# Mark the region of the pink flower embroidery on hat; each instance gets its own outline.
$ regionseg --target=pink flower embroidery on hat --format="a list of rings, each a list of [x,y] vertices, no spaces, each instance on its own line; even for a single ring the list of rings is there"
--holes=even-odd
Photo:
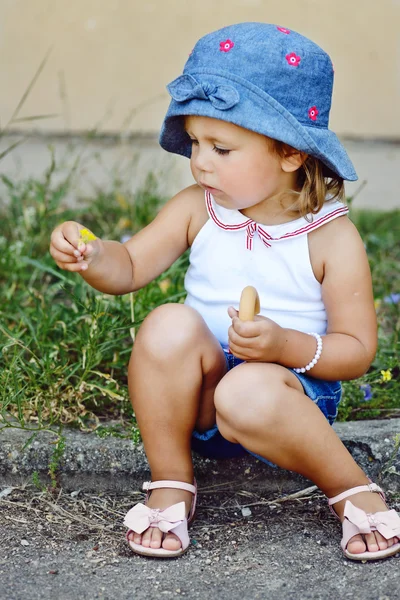
[[[220,44],[220,51],[224,52],[228,52],[234,47],[234,43],[230,40],[228,39],[224,41],[221,41]]]
[[[316,106],[314,106],[310,108],[308,112],[308,115],[311,120],[316,121],[318,116],[319,112]]]
[[[299,64],[301,60],[301,57],[296,55],[294,52],[290,53],[291,54],[286,55],[286,59],[289,65],[297,67]]]
[[[290,30],[283,27],[277,26],[277,29],[281,32],[285,34],[290,34]]]

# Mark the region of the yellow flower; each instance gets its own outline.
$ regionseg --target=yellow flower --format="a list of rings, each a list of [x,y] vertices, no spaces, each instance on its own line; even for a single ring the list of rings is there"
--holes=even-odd
[[[127,229],[131,227],[132,225],[132,223],[130,219],[125,217],[121,217],[119,220],[117,225],[118,229]]]
[[[119,205],[122,209],[127,210],[129,207],[128,203],[126,199],[121,193],[117,193],[116,196],[116,200]]]
[[[382,301],[381,299],[376,299],[375,298],[374,303],[375,310],[378,310],[381,305]]]
[[[97,239],[95,235],[89,230],[86,228],[84,228],[80,230],[80,241],[86,244],[91,241],[93,241]]]
[[[382,376],[381,382],[387,382],[391,380],[392,379],[391,370],[392,369],[389,369],[385,370],[381,370],[380,372]]]
[[[168,290],[171,284],[171,283],[170,279],[167,278],[159,282],[159,287],[163,293],[166,293]]]

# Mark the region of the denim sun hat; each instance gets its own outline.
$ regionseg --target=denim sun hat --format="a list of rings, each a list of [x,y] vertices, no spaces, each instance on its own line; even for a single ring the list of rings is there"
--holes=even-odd
[[[187,61],[182,75],[166,86],[172,98],[160,132],[160,144],[167,151],[191,157],[191,141],[184,129],[184,115],[196,115],[210,117],[226,121],[286,143],[295,148],[319,159],[341,178],[352,181],[357,180],[356,172],[345,150],[335,134],[328,129],[334,73],[331,59],[320,47],[305,37],[289,29],[271,24],[249,22],[228,26],[205,36],[198,41]]]

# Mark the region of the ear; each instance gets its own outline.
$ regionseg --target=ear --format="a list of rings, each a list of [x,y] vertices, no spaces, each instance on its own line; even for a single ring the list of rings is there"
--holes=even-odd
[[[308,155],[306,153],[295,150],[292,152],[287,154],[281,158],[281,167],[283,171],[287,173],[291,173],[299,169],[306,160]]]

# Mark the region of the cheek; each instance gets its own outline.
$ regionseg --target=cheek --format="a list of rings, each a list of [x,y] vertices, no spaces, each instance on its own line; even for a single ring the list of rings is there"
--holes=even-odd
[[[278,181],[281,175],[281,170],[279,165],[275,162],[257,161],[252,164],[248,169],[249,177],[253,181],[255,186],[262,188],[267,188],[274,187]]]
[[[263,161],[253,161],[255,162],[244,163],[239,167],[232,169],[230,178],[226,177],[227,186],[230,188],[232,195],[240,204],[242,208],[246,208],[274,194],[276,190],[278,179],[278,174],[275,165],[267,164]]]
[[[197,170],[195,166],[194,162],[191,158],[190,161],[190,169],[193,176],[196,180],[197,173]]]
[[[235,167],[231,171],[233,179],[235,179],[235,185],[238,185],[242,189],[247,189],[252,191],[265,188],[271,179],[271,170],[266,168],[265,164],[260,161],[250,162],[247,161]]]

